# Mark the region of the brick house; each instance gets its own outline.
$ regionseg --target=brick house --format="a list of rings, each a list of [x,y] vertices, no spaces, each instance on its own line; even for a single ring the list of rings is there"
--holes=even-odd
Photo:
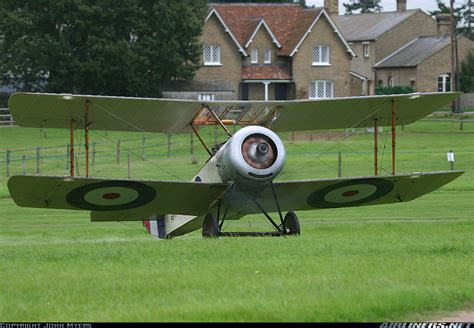
[[[360,83],[352,82],[351,95],[364,95],[375,94],[375,86],[410,86],[417,92],[451,91],[451,70],[450,25],[449,15],[438,15],[435,19],[420,9],[412,10],[406,10],[406,0],[397,0],[397,11],[377,13],[338,16],[338,0],[326,0],[325,4],[328,8],[332,8],[330,12],[333,19],[337,24],[356,55],[351,62],[351,69],[354,79],[358,78]],[[461,64],[467,57],[470,50],[474,49],[474,42],[463,36],[457,36],[459,60]]]
[[[206,19],[201,38],[203,46],[202,66],[196,73],[194,80],[203,85],[212,85],[212,81],[221,81],[233,89],[230,97],[228,92],[226,98],[249,100],[283,100],[287,99],[341,97],[350,95],[350,62],[354,54],[352,50],[333,21],[324,8],[305,9],[298,4],[253,4],[213,4]],[[197,91],[187,94],[189,98],[204,100],[222,99],[221,94],[208,88],[205,93]],[[181,95],[187,90],[164,91],[163,97],[175,97],[179,91]]]
[[[418,37],[374,65],[380,86],[410,86],[418,92],[430,92],[435,91],[444,92],[451,91],[451,58],[450,35],[446,34],[443,35]],[[470,50],[474,49],[474,42],[463,36],[458,36],[457,41],[458,45],[459,61],[462,62],[466,59]]]
[[[355,53],[356,57],[351,62],[351,69],[353,76],[359,78],[359,84],[353,83],[352,95],[365,95],[374,94],[376,83],[378,80],[374,68],[375,64],[413,40],[421,36],[429,36],[436,35],[437,27],[436,20],[424,11],[419,9],[411,10],[406,10],[406,0],[397,0],[397,11],[364,14],[342,15],[337,15],[338,9],[337,4],[338,0],[326,0],[327,6],[331,5],[333,9],[331,16],[341,31]]]

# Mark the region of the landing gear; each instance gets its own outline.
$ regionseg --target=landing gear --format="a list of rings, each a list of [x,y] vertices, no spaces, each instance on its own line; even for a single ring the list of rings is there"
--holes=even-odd
[[[208,213],[205,218],[203,224],[202,232],[202,236],[206,238],[215,238],[219,236],[219,230],[220,230],[216,219],[214,215],[210,213]]]
[[[283,226],[284,234],[289,235],[300,235],[300,227],[298,218],[296,214],[292,211],[291,211],[286,214],[283,222]]]
[[[203,237],[213,237],[215,238],[221,236],[273,236],[296,235],[300,235],[300,227],[297,215],[292,211],[288,212],[283,218],[278,200],[272,183],[271,186],[276,205],[281,223],[279,225],[274,221],[263,207],[258,201],[256,197],[252,199],[252,200],[262,213],[274,227],[277,231],[267,232],[223,232],[222,227],[228,211],[231,200],[235,190],[235,183],[231,190],[229,199],[222,218],[220,217],[221,207],[220,200],[217,209],[217,219],[212,213],[208,213],[205,218],[203,224],[202,233]]]

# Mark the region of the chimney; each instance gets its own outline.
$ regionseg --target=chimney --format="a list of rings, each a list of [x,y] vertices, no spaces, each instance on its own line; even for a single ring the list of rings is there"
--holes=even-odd
[[[406,11],[407,7],[407,0],[396,0],[397,11],[400,12]]]
[[[327,12],[331,15],[335,15],[335,16],[339,15],[339,9],[338,0],[324,0],[324,6]]]
[[[436,15],[437,27],[437,35],[439,36],[443,36],[451,33],[450,29],[451,25],[450,18],[450,14],[446,13],[441,13]]]

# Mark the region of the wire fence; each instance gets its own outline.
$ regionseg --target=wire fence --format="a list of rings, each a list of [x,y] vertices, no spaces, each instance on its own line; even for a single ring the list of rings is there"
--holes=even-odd
[[[89,171],[91,176],[103,176],[145,178],[150,170],[161,170],[167,177],[180,178],[171,172],[179,171],[181,165],[197,164],[199,157],[203,163],[208,157],[194,135],[184,136],[158,134],[153,137],[144,137],[127,139],[109,138],[103,142],[94,141],[89,146]],[[337,136],[328,136],[327,140],[319,140],[320,144],[336,140],[332,147],[311,147],[312,142],[301,145],[294,140],[316,141],[322,134],[296,135],[289,133],[282,138],[287,147],[288,170],[283,172],[287,177],[303,177],[308,174],[316,173],[321,174],[324,169],[327,176],[372,175],[374,165],[373,161],[374,155],[370,146],[364,151],[350,149],[342,142],[337,142]],[[13,175],[40,174],[57,175],[70,175],[71,163],[71,146],[67,144],[53,146],[48,146],[14,149],[0,149],[0,177],[9,177]],[[454,169],[446,159],[446,150],[397,150],[397,166],[403,169],[416,171],[420,170],[420,158],[427,162],[434,163],[433,169],[443,170]],[[85,175],[85,148],[83,144],[77,144],[74,150],[75,176]],[[378,168],[380,174],[391,172],[391,150],[380,147]],[[472,157],[473,153],[458,151],[457,155],[460,160]],[[221,136],[210,132],[208,136],[212,142],[217,142]],[[340,132],[342,141],[353,133],[346,132]],[[160,164],[169,168],[166,171]]]

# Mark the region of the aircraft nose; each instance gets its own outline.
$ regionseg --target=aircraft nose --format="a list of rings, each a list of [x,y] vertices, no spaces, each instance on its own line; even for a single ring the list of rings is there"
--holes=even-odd
[[[257,147],[257,153],[261,156],[263,156],[267,154],[269,150],[269,148],[267,144],[265,143],[260,143]]]

